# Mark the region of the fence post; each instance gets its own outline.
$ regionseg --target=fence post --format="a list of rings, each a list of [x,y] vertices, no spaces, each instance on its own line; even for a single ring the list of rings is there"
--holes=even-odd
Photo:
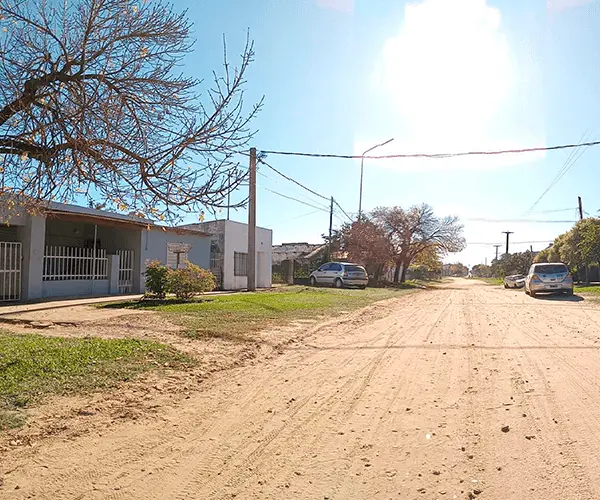
[[[107,255],[107,276],[109,283],[109,294],[117,294],[120,292],[119,287],[119,274],[120,258],[118,254]]]

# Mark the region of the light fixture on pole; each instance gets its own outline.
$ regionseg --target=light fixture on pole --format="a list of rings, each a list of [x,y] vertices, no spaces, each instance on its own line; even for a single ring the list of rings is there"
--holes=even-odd
[[[363,184],[364,162],[364,156],[371,151],[379,147],[386,145],[395,139],[392,138],[384,142],[376,145],[370,148],[363,152],[361,160],[360,188],[359,199],[358,218],[360,221],[362,214],[362,202]]]

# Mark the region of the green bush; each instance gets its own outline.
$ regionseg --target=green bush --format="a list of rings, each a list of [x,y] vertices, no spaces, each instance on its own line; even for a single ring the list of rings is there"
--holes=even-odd
[[[167,281],[169,270],[166,266],[162,265],[160,261],[155,260],[147,263],[145,275],[146,276],[145,285],[146,290],[150,294],[159,298],[164,298],[168,290],[168,285]]]
[[[174,294],[178,299],[185,300],[189,300],[196,295],[214,290],[217,284],[215,276],[209,271],[187,261],[184,269],[169,269],[167,275],[167,291]]]

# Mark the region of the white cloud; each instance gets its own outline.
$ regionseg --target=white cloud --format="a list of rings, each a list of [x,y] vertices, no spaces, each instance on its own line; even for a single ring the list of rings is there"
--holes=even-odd
[[[512,127],[504,114],[518,83],[516,67],[511,58],[510,48],[501,28],[501,15],[499,10],[488,5],[485,0],[424,0],[406,5],[404,20],[398,34],[387,41],[383,49],[383,62],[380,76],[381,88],[391,102],[395,119],[387,119],[388,123],[398,123],[396,141],[386,149],[411,153],[511,149],[544,146],[544,139],[529,132],[525,138],[523,132]],[[493,157],[466,157],[449,160],[401,160],[387,164],[409,169],[454,168],[492,168],[534,161],[544,157],[543,152],[528,155]],[[355,147],[358,152],[364,150],[363,145],[374,142],[366,140]]]

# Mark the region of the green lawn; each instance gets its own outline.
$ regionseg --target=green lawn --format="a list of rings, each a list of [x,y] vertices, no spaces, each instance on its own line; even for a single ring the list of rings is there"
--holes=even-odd
[[[138,301],[103,305],[102,307],[118,307],[155,310],[167,315],[171,321],[184,327],[186,336],[197,338],[214,337],[235,340],[246,340],[252,338],[251,334],[276,324],[283,324],[298,319],[317,319],[321,317],[335,315],[369,305],[374,302],[400,296],[411,292],[415,289],[414,285],[404,289],[382,288],[369,288],[365,290],[343,290],[294,286],[277,288],[269,291],[208,296],[202,300],[189,303],[181,303],[167,300],[162,305],[154,302]]]
[[[130,339],[104,339],[86,338],[82,339],[46,337],[38,335],[21,335],[0,331],[0,430],[18,426],[24,422],[23,408],[40,401],[47,395],[76,393],[114,386],[118,381],[126,381],[140,373],[151,369],[165,366],[182,367],[193,362],[172,348],[157,343]]]
[[[600,286],[598,285],[585,286],[579,285],[575,285],[574,290],[575,293],[586,293],[600,295]]]

